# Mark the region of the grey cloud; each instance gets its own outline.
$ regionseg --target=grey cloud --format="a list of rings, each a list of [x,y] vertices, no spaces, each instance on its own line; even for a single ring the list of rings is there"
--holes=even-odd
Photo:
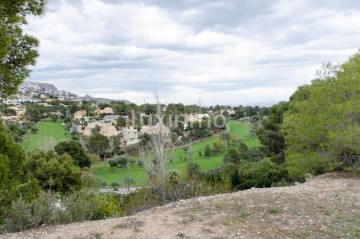
[[[234,104],[282,100],[286,100],[297,86],[311,81],[317,68],[325,61],[342,61],[359,49],[360,35],[360,1],[309,1],[226,0],[220,1],[186,0],[182,1],[154,0],[51,0],[48,5],[47,15],[39,19],[30,19],[28,31],[39,38],[42,43],[40,50],[41,55],[30,80],[52,82],[60,88],[79,93],[90,93],[101,95],[120,92],[122,97],[134,92],[135,101],[142,102],[143,95],[155,88],[165,93],[171,101],[184,101],[184,103],[196,103],[200,93],[209,103]]]

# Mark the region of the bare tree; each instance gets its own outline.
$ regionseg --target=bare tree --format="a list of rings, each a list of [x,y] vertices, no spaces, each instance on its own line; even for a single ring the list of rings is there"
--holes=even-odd
[[[156,123],[155,128],[151,136],[150,145],[151,143],[151,152],[149,153],[143,152],[139,152],[139,155],[143,162],[144,168],[148,171],[149,177],[157,176],[155,177],[161,181],[164,179],[167,173],[166,170],[166,165],[169,158],[166,154],[171,152],[167,152],[166,150],[171,142],[170,136],[170,132],[169,132],[164,124],[163,119],[164,115],[163,114],[162,109],[159,98],[157,92],[155,92],[156,106]]]

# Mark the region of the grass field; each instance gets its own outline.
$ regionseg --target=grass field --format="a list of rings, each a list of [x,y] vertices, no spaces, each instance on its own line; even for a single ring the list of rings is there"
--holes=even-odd
[[[191,160],[184,150],[180,148],[173,150],[172,149],[173,161],[167,165],[170,171],[177,171],[180,175],[184,175],[186,171],[186,165],[191,162],[195,162],[199,164],[203,172],[208,171],[212,169],[220,167],[223,163],[223,158],[226,153],[225,146],[223,150],[216,155],[209,157],[204,156],[200,157],[198,153],[200,149],[204,151],[205,146],[216,140],[220,140],[220,136],[215,136],[206,140],[195,143],[192,146],[193,154]],[[127,169],[111,168],[107,163],[101,162],[92,165],[91,169],[87,172],[96,176],[107,183],[108,187],[113,182],[117,182],[123,185],[125,177],[131,177],[135,182],[134,186],[141,186],[146,185],[148,178],[145,169],[136,163],[133,165],[128,164]],[[241,139],[247,144],[249,148],[259,147],[261,145],[259,140],[256,137],[248,139],[247,136],[252,127],[240,121],[230,121],[229,124],[231,135],[235,137],[237,140]],[[180,160],[180,155],[183,159],[186,155],[187,160]]]
[[[27,152],[32,151],[36,149],[47,150],[52,147],[53,147],[58,143],[65,140],[69,140],[71,137],[70,133],[67,130],[61,123],[57,122],[53,122],[50,120],[45,120],[36,124],[36,127],[40,130],[36,133],[34,133],[29,131],[25,136],[22,142],[23,146]]]

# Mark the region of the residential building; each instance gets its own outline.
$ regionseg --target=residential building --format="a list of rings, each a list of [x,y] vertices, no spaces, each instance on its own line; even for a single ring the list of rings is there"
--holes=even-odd
[[[122,131],[123,137],[126,142],[126,145],[134,144],[140,142],[139,138],[139,134],[137,129],[132,126],[131,127],[125,128],[122,129]]]

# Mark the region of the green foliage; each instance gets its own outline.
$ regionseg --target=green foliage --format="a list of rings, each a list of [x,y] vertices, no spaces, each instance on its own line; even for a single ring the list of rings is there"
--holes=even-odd
[[[40,187],[44,190],[52,190],[58,192],[65,193],[78,190],[80,189],[82,185],[81,174],[74,169],[72,165],[72,161],[71,157],[65,154],[63,155],[56,155],[52,150],[46,153],[41,151],[35,151],[26,162],[25,167],[27,174],[29,178],[35,178],[39,183]]]
[[[18,185],[17,184],[15,192],[17,196],[21,197],[22,199],[26,201],[30,201],[36,198],[38,194],[39,194],[41,189],[37,180],[35,179],[31,179],[26,182]]]
[[[223,145],[221,141],[219,140],[215,140],[217,141],[213,141],[212,146],[214,154],[216,154],[220,152],[220,151],[223,147]]]
[[[257,162],[249,162],[241,161],[244,163],[240,163],[239,174],[240,172],[240,177],[242,182],[241,188],[260,187],[271,187],[272,184],[283,180],[287,180],[288,176],[287,170],[284,166],[277,164],[273,162],[268,158]]]
[[[126,156],[124,155],[120,155],[122,156],[119,156],[114,159],[109,161],[109,163],[110,167],[116,167],[125,168],[128,162],[128,160]]]
[[[5,104],[1,104],[0,102],[0,111],[3,115],[8,116],[16,116],[16,111],[14,109],[10,108],[9,107],[9,106]]]
[[[12,186],[17,184],[20,179],[22,172],[22,165],[26,158],[25,152],[19,144],[15,143],[8,131],[4,126],[0,120],[0,168],[4,175],[0,176],[1,180],[0,185],[4,185],[4,182],[9,188]]]
[[[282,132],[281,131],[281,127],[283,122],[283,118],[285,113],[288,109],[289,103],[287,102],[280,102],[280,103],[271,107],[269,111],[270,111],[269,116],[261,121],[261,126],[256,132],[259,139],[264,147],[264,151],[268,157],[275,157],[278,163],[283,163],[285,158],[285,140]]]
[[[26,159],[26,155],[24,151],[20,145],[14,142],[14,141],[10,134],[1,121],[0,122],[0,223],[2,223],[4,215],[6,214],[6,209],[11,205],[12,201],[18,197],[19,193],[15,187],[26,180],[23,177],[23,165]]]
[[[0,97],[4,98],[9,95],[15,93],[19,84],[28,76],[30,72],[29,65],[35,65],[36,58],[38,57],[38,53],[36,49],[39,44],[38,40],[31,36],[23,32],[22,27],[27,24],[26,18],[30,15],[41,15],[44,9],[45,1],[43,0],[16,0],[12,1],[0,1],[0,63],[1,61],[0,70]]]
[[[3,190],[5,186],[6,180],[7,182],[9,168],[8,161],[8,157],[4,155],[0,155],[0,190]]]
[[[29,129],[33,126],[33,123],[31,122],[22,123],[16,122],[7,122],[6,125],[11,134],[16,141],[16,142],[20,142],[22,140],[22,136],[26,134]]]
[[[205,147],[204,152],[204,156],[206,157],[210,157],[211,155],[211,148],[209,144],[208,143]]]
[[[120,186],[120,184],[116,182],[112,182],[111,184],[111,188],[112,187],[114,191],[118,191],[118,190]]]
[[[224,157],[224,163],[227,164],[236,164],[240,163],[241,156],[237,150],[233,148],[232,147]]]
[[[125,118],[121,116],[119,116],[119,118],[117,120],[117,127],[126,127],[126,125],[127,123]]]
[[[283,130],[287,147],[286,154],[286,164],[288,165],[290,174],[293,178],[303,178],[305,173],[319,174],[330,171],[337,167],[359,167],[360,146],[359,148],[360,136],[359,116],[360,114],[360,100],[359,96],[360,92],[360,54],[359,52],[342,65],[336,68],[329,65],[324,66],[324,74],[320,74],[318,79],[314,80],[311,85],[307,85],[300,87],[293,95],[290,102],[289,109],[284,118]]]
[[[66,153],[67,154],[71,156],[73,160],[81,169],[85,167],[89,167],[91,166],[91,162],[90,158],[85,152],[85,151],[81,145],[81,144],[75,141],[64,141],[62,142],[61,142],[55,146],[55,150],[58,155],[62,155]]]
[[[110,195],[100,195],[96,192],[86,191],[79,191],[60,198],[55,194],[51,192],[41,192],[38,197],[30,202],[20,199],[20,198],[13,202],[12,206],[8,212],[6,220],[5,229],[9,232],[14,232],[36,227],[43,225],[53,225],[78,221],[93,220],[97,220],[104,219],[115,216],[122,216],[124,215],[116,198]]]
[[[188,164],[187,163],[186,169],[187,167],[187,176],[190,180],[191,179],[197,178],[201,176],[200,165],[198,163],[194,163],[192,162]]]
[[[92,189],[97,189],[101,188],[104,182],[100,179],[94,176],[90,175],[83,175],[82,178],[83,184],[83,188]]]
[[[241,159],[248,159],[248,155],[249,149],[247,145],[241,141],[240,140],[239,149],[239,155]]]
[[[26,118],[28,121],[37,122],[42,121],[40,120],[45,117],[43,115],[45,112],[45,108],[43,106],[37,105],[27,105],[26,110],[26,115],[25,113]]]
[[[106,151],[109,147],[110,146],[110,142],[108,138],[105,136],[99,133],[93,133],[92,137],[91,135],[87,143],[87,148],[90,153],[94,153],[100,156],[106,157],[104,155]]]

